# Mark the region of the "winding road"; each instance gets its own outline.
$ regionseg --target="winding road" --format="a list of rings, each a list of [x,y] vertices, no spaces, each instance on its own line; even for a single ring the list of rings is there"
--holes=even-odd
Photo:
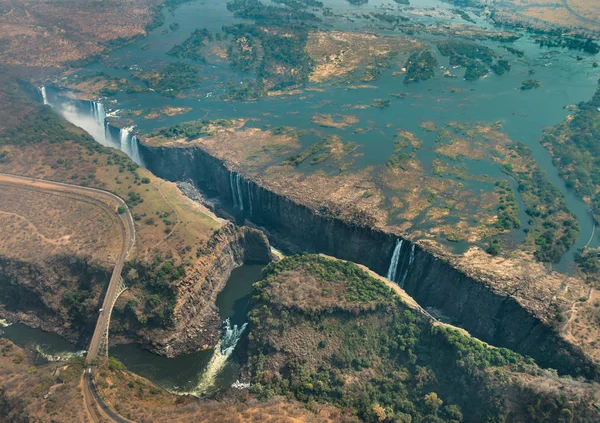
[[[570,13],[574,16],[581,21],[594,26],[600,26],[600,22],[582,15],[576,11],[569,5],[568,0],[562,0],[562,3],[565,8]]]
[[[109,192],[98,189],[27,177],[0,173],[0,186],[10,186],[27,190],[53,194],[82,201],[96,205],[117,218],[120,223],[121,237],[122,241],[120,254],[115,264],[99,315],[85,361],[88,366],[97,358],[103,342],[108,342],[104,335],[108,330],[112,308],[121,291],[121,274],[125,261],[135,244],[135,230],[133,218],[125,202],[119,197]],[[107,418],[111,421],[122,423],[129,421],[119,416],[107,406],[98,393],[91,379],[91,367],[88,367],[83,376],[83,395],[86,408],[93,421],[98,422]]]

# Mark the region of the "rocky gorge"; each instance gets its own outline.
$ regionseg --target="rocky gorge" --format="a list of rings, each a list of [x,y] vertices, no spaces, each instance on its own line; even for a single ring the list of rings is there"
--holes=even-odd
[[[545,291],[539,291],[523,276],[504,275],[484,270],[484,266],[467,266],[465,257],[452,256],[426,245],[415,244],[394,234],[393,230],[363,226],[332,216],[325,211],[311,208],[309,198],[304,202],[289,198],[260,185],[223,157],[217,157],[201,146],[149,146],[141,142],[140,151],[146,166],[161,177],[174,181],[191,181],[210,197],[216,197],[221,200],[220,204],[228,213],[251,221],[266,228],[271,235],[288,240],[301,250],[321,253],[362,264],[382,275],[386,275],[397,240],[403,241],[398,262],[397,274],[403,275],[401,286],[424,307],[436,309],[447,319],[484,341],[496,346],[505,347],[533,357],[541,366],[555,368],[562,374],[581,375],[594,379],[598,377],[598,365],[577,346],[566,341],[559,331],[556,319],[559,307],[569,303],[569,299],[557,298],[551,291],[560,287],[561,275],[543,272]]]

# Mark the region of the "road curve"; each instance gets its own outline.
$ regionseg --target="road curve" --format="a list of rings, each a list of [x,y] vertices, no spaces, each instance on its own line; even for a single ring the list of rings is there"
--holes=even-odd
[[[86,358],[86,364],[90,364],[98,355],[104,332],[110,323],[110,311],[118,295],[118,288],[124,263],[135,242],[135,230],[133,218],[127,205],[121,198],[109,192],[98,189],[27,177],[0,173],[0,186],[7,185],[30,190],[44,192],[55,192],[60,195],[89,202],[100,207],[116,216],[120,224],[122,242],[120,254],[114,268],[103,302],[102,310],[99,315],[94,333],[91,340]],[[94,400],[102,412],[111,420],[121,423],[128,421],[115,414],[102,400],[91,380],[90,374],[87,370],[84,375],[84,402],[92,419],[98,422],[97,413],[90,400]],[[118,213],[117,207],[123,207],[124,213]]]
[[[562,0],[563,5],[567,10],[570,13],[574,16],[581,21],[589,24],[595,26],[600,26],[600,22],[582,15],[575,10],[569,5],[568,0]]]

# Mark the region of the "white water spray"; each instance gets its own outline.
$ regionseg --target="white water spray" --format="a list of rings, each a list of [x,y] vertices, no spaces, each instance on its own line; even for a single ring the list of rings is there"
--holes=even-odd
[[[36,352],[46,360],[50,362],[67,361],[73,358],[77,357],[81,357],[85,355],[87,351],[83,350],[74,352],[63,351],[65,352],[58,352],[53,354],[46,352],[42,346],[35,344],[33,347]]]
[[[45,86],[40,86],[39,89],[41,93],[44,105],[49,105],[47,97],[46,88]]]
[[[248,179],[247,184],[248,201],[250,210],[250,216],[253,216],[252,196],[252,194],[250,182]]]
[[[9,322],[4,319],[0,319],[0,327],[4,327],[4,328],[8,327],[12,325],[13,324]]]
[[[132,131],[133,127],[125,127],[120,129],[120,150],[129,156],[131,156],[131,150],[129,144],[130,140],[129,140],[131,129]]]
[[[197,396],[206,393],[214,384],[216,377],[225,365],[229,357],[233,352],[247,325],[245,322],[239,329],[237,325],[231,327],[230,320],[226,319],[224,323],[224,332],[221,339],[215,348],[212,357],[197,386],[191,393]]]
[[[130,150],[131,148],[131,159],[139,165],[145,167],[142,160],[139,150],[139,142],[138,138],[134,135],[131,139]]]
[[[401,288],[404,288],[404,284],[407,277],[410,269],[414,260],[415,245],[413,244],[411,248],[409,258],[409,262],[401,281],[400,284],[399,284]]]
[[[244,210],[243,198],[242,194],[241,181],[241,175],[237,173],[236,174],[236,178],[237,192],[240,210]]]
[[[402,246],[403,240],[398,239],[395,246],[386,278],[391,281],[395,283],[396,274]]]
[[[230,174],[230,185],[232,194],[232,198],[234,207],[234,209],[237,208],[237,197],[235,189],[234,178],[234,174],[232,171]]]

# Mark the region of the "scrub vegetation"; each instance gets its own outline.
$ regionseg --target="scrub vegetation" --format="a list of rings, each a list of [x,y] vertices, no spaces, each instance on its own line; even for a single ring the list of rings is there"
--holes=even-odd
[[[583,421],[593,418],[593,410],[589,409],[587,418],[579,411],[587,407],[583,396],[574,398],[531,390],[523,381],[536,378],[538,383],[555,384],[554,377],[538,368],[531,360],[506,349],[493,348],[453,328],[436,324],[408,306],[381,280],[375,279],[353,264],[316,256],[303,255],[288,257],[265,268],[263,280],[254,285],[253,309],[250,313],[249,350],[249,368],[253,383],[252,392],[260,398],[284,395],[306,403],[331,403],[342,409],[346,417],[356,416],[367,422],[454,422],[469,421],[502,422],[508,415],[533,422],[545,422],[579,413]]]
[[[573,189],[591,208],[596,222],[600,225],[600,145],[598,141],[600,137],[600,88],[589,102],[580,103],[576,112],[568,119],[546,133],[542,142],[551,152],[554,163],[558,168],[562,177],[566,182],[568,187]]]

